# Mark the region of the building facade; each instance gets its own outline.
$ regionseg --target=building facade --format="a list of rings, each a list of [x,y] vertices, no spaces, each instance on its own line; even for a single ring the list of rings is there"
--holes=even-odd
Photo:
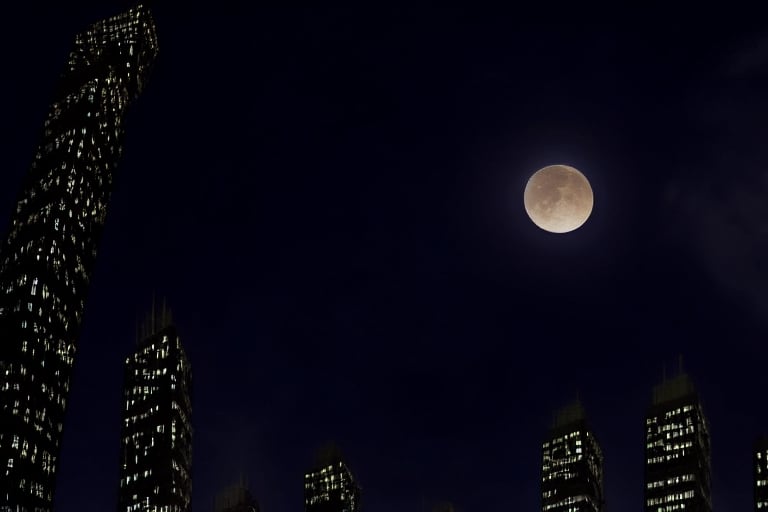
[[[239,482],[228,487],[219,493],[216,497],[214,505],[214,512],[260,512],[258,502],[254,499],[242,478]]]
[[[604,512],[603,467],[604,462],[601,448],[589,426],[582,406],[578,401],[559,411],[547,439],[542,444],[541,502],[543,512]]]
[[[646,418],[644,510],[648,512],[711,512],[711,454],[709,430],[698,396],[689,377],[681,372],[677,377],[663,382],[654,388],[652,404]]]
[[[309,472],[305,474],[304,484],[305,512],[360,512],[360,491],[338,448],[333,445],[328,445],[318,452],[314,468]]]
[[[157,51],[155,28],[150,11],[140,5],[128,11],[97,23],[76,37],[45,122],[41,141],[23,185],[0,256],[0,512],[42,512],[51,510],[72,367],[88,288],[112,187],[113,175],[122,151],[123,118],[127,107],[140,94]]]
[[[191,369],[178,335],[166,309],[155,313],[154,308],[147,321],[135,353],[126,359],[123,417],[121,432],[120,479],[118,498],[118,512],[156,511],[161,512],[189,512],[191,508],[192,469],[191,382]]]
[[[768,436],[764,436],[756,441],[753,452],[754,493],[754,511],[768,511]]]

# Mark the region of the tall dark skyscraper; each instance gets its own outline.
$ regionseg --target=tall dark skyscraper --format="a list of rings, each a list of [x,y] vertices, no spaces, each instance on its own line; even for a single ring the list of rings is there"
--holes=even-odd
[[[360,512],[360,489],[355,482],[350,470],[348,469],[338,448],[333,445],[327,445],[318,452],[314,469],[305,474],[305,512]]]
[[[653,393],[653,401],[646,418],[646,427],[644,509],[648,512],[671,512],[676,511],[697,512],[711,512],[711,473],[709,429],[697,394],[689,377],[681,371],[679,375],[656,386]]]
[[[768,436],[764,436],[756,441],[754,448],[753,460],[754,482],[754,511],[768,511]]]
[[[191,508],[192,465],[191,388],[191,369],[177,333],[165,308],[158,312],[154,308],[145,324],[142,338],[134,354],[126,359],[123,419],[121,437],[120,484],[118,498],[118,512],[133,512],[151,510],[167,512],[189,512]]]
[[[542,479],[541,483],[542,503],[542,512],[602,512],[604,508],[603,477],[603,455],[599,444],[590,429],[582,406],[578,401],[559,411],[548,439],[542,444]]]
[[[77,36],[44,124],[42,139],[23,185],[0,257],[0,511],[51,511],[72,366],[89,283],[111,192],[114,172],[122,150],[123,119],[127,106],[140,95],[157,52],[155,26],[149,10],[139,5],[129,11],[97,23]]]
[[[214,512],[259,512],[260,510],[258,503],[252,496],[245,483],[242,479],[239,482],[228,487],[218,494],[215,500],[214,507]]]

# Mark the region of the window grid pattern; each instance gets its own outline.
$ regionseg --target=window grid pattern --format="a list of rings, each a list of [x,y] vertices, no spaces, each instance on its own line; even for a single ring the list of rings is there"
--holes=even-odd
[[[305,504],[305,512],[360,512],[360,491],[353,478],[351,473],[343,461],[337,461],[305,474],[304,484]]]
[[[154,511],[161,512],[189,512],[191,508],[192,467],[191,382],[191,369],[174,327],[168,326],[144,340],[135,353],[126,359],[123,417],[121,432],[121,456],[118,512]]]
[[[0,257],[0,511],[46,512],[51,509],[65,408],[69,390],[71,371],[89,282],[111,192],[114,171],[121,153],[122,123],[126,106],[141,93],[148,69],[157,53],[155,29],[149,10],[139,6],[119,15],[99,22],[77,37],[46,118],[41,141],[23,184]]]
[[[541,486],[542,512],[601,512],[604,506],[603,485],[603,458],[602,451],[595,437],[588,428],[585,420],[554,428],[550,436],[542,445],[542,465]]]
[[[694,393],[687,396],[656,404],[651,409],[646,419],[644,510],[648,512],[671,512],[679,510],[693,512],[711,512],[710,438],[707,423]]]

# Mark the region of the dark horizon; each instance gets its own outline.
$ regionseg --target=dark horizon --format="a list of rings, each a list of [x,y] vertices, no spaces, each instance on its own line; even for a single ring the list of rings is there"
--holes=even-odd
[[[88,295],[66,418],[54,506],[85,511],[117,507],[123,363],[135,346],[135,324],[155,293],[167,297],[193,370],[192,511],[211,512],[216,494],[244,473],[262,510],[301,510],[303,479],[317,447],[332,439],[339,445],[358,484],[365,511],[420,510],[423,503],[452,502],[460,511],[540,508],[541,449],[554,412],[579,396],[605,455],[606,503],[612,509],[642,511],[644,424],[654,388],[681,353],[711,426],[714,509],[748,510],[752,507],[754,441],[768,431],[768,411],[758,406],[766,359],[768,171],[764,170],[768,80],[768,28],[758,21],[702,13],[705,21],[694,25],[683,11],[633,17],[619,9],[600,18],[582,10],[541,17],[510,9],[440,8],[244,8],[228,14],[155,5],[159,54],[144,92],[126,117],[123,152]],[[119,2],[42,10],[22,5],[0,38],[6,53],[5,108],[5,183],[0,189],[0,232],[4,235],[75,34],[124,6]],[[572,165],[588,176],[595,194],[595,207],[584,227],[563,235],[548,234],[532,225],[522,206],[522,190],[533,171],[555,162]]]

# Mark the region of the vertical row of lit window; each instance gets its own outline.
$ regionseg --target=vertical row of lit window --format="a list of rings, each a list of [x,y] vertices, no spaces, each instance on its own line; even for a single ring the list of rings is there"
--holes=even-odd
[[[754,488],[755,500],[755,505],[757,509],[764,509],[768,510],[768,440],[766,440],[755,450],[754,468],[755,490]]]

